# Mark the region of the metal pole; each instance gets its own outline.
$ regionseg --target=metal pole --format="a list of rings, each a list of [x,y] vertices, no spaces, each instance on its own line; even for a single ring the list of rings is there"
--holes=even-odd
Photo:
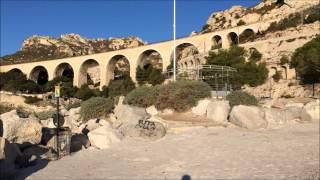
[[[58,128],[57,126],[56,136],[57,150],[57,156],[59,160],[60,153],[59,150],[60,152],[59,141],[59,133],[60,125],[60,121],[59,117],[60,119],[59,114],[59,97],[57,97],[57,124]]]
[[[173,47],[174,45],[173,49],[174,53],[173,54],[173,71],[174,81],[176,81],[176,41],[175,43],[176,39],[176,0],[173,0],[173,4],[174,2],[173,7],[174,5],[173,11],[174,9],[173,15],[174,19],[173,20]]]

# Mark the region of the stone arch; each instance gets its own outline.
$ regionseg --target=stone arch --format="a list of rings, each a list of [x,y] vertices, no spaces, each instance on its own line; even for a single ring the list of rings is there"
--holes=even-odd
[[[145,68],[147,65],[151,65],[155,68],[162,70],[163,68],[163,60],[161,54],[157,51],[153,49],[148,49],[150,50],[144,50],[146,51],[142,52],[138,59],[138,63],[139,67],[145,69]]]
[[[177,68],[181,68],[184,69],[185,62],[195,59],[196,59],[195,55],[199,54],[199,51],[196,46],[190,43],[182,43],[176,46],[176,54]],[[172,60],[169,62],[173,62],[173,51],[170,59]],[[182,63],[179,63],[180,62]]]
[[[62,63],[58,65],[55,69],[54,73],[54,77],[65,77],[71,79],[69,80],[73,80],[74,76],[74,72],[72,66],[68,63]]]
[[[46,68],[42,66],[37,66],[33,68],[29,76],[29,80],[30,79],[36,82],[37,84],[42,85],[47,83],[48,81],[48,72]]]
[[[14,68],[6,72],[6,73],[10,74],[10,76],[15,78],[17,80],[27,80],[27,78],[26,74],[23,73],[22,70],[21,70],[18,68]]]
[[[271,68],[270,66],[269,77],[271,77],[276,74],[277,70],[277,68],[273,66]]]
[[[255,35],[255,33],[253,29],[248,28],[244,30],[239,36],[239,43],[242,44],[247,42],[251,42],[254,41]]]
[[[238,35],[234,32],[230,32],[227,37],[228,37],[228,39],[230,46],[235,45],[237,45],[239,43],[239,39]]]
[[[127,75],[128,76],[130,76],[130,63],[128,59],[128,58],[123,55],[114,55],[110,60],[107,66],[107,84],[108,84],[110,80],[120,79]]]
[[[99,63],[96,60],[92,59],[88,59],[81,64],[78,77],[78,82],[79,86],[81,86],[85,84],[97,86],[99,86],[100,82],[100,76],[101,72]]]
[[[222,37],[220,35],[216,35],[212,37],[212,43],[213,41],[212,49],[217,49],[222,48]]]
[[[281,66],[282,77],[285,81],[286,80],[288,79],[287,72],[288,74],[287,70],[287,67],[285,66]]]

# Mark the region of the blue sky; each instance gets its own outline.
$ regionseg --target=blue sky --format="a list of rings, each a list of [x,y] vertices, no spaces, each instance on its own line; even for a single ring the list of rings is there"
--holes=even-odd
[[[66,33],[77,33],[84,37],[93,38],[123,37],[131,35],[139,37],[150,43],[171,39],[173,35],[172,31],[173,17],[173,0],[74,0],[1,0],[1,56],[13,53],[20,49],[23,40],[35,34],[52,36],[56,37]],[[234,5],[253,6],[262,0],[177,0],[177,37],[188,36],[193,30],[200,31],[210,14],[215,11],[227,9]]]

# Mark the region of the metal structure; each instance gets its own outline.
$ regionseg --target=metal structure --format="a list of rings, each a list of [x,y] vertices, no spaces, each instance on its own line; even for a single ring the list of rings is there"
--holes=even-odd
[[[206,65],[199,65],[189,68],[181,68],[177,69],[177,79],[181,79],[196,80],[203,81],[207,83],[211,86],[212,90],[212,96],[221,97],[223,97],[227,95],[233,90],[232,87],[232,83],[231,79],[235,74],[237,72],[236,69],[228,66]],[[173,69],[171,70],[163,73],[165,74],[167,78],[171,78],[173,71]]]

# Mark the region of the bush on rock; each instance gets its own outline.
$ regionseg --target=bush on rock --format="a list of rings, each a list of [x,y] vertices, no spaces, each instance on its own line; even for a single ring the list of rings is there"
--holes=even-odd
[[[113,101],[110,99],[99,97],[93,97],[81,103],[80,115],[83,121],[83,122],[87,122],[90,119],[97,118],[103,116],[105,116],[112,111],[113,107]]]
[[[156,87],[140,86],[142,87],[139,87],[130,92],[126,97],[125,101],[127,104],[136,106],[141,107],[145,107],[145,108],[155,104],[156,100],[157,92]]]
[[[187,110],[196,105],[199,100],[211,96],[211,88],[207,83],[199,81],[188,81],[184,80],[186,81],[180,81],[172,82],[168,84],[164,85],[158,87],[158,92],[157,99],[155,105],[157,108],[162,110],[167,108],[171,109],[175,109],[177,111],[183,111]]]
[[[255,96],[252,95],[246,92],[240,91],[234,91],[226,97],[229,102],[230,106],[232,107],[238,105],[251,105],[255,106],[258,105],[258,101]]]

